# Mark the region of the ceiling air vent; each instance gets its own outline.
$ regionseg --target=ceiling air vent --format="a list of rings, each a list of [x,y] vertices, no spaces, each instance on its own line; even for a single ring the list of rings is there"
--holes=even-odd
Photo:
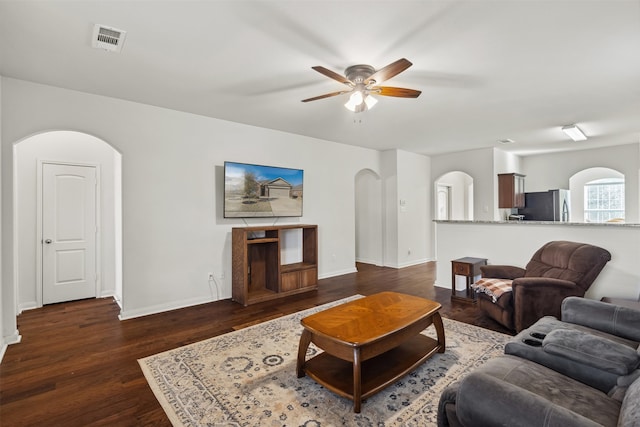
[[[126,36],[126,31],[102,25],[96,24],[94,27],[92,42],[92,47],[113,52],[120,52]]]

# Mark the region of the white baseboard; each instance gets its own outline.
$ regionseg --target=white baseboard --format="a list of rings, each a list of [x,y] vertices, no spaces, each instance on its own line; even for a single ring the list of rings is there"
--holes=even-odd
[[[430,261],[431,260],[425,259],[421,259],[419,260],[415,260],[399,264],[398,268],[404,268],[417,265],[424,264]]]
[[[189,299],[188,300],[176,301],[170,303],[144,307],[132,310],[121,310],[119,317],[120,320],[125,320],[170,311],[215,301],[209,296],[205,297],[201,297]]]
[[[30,302],[25,302],[18,304],[17,310],[18,309],[17,315],[21,314],[23,311],[28,310],[35,309],[40,307],[36,301],[28,301]]]
[[[356,262],[361,263],[373,265],[378,266],[382,266],[382,263],[378,260],[368,259],[360,258],[356,258]]]
[[[107,290],[105,291],[101,291],[98,296],[97,298],[101,298],[114,297],[115,300],[115,291],[113,290]]]
[[[20,343],[22,338],[17,329],[13,334],[4,338],[6,344],[9,345]]]
[[[16,328],[14,333],[5,337],[0,338],[0,363],[2,363],[2,359],[7,350],[7,347],[13,344],[17,344],[22,341],[22,337]]]
[[[20,343],[22,338],[17,329],[13,334],[9,336],[3,337],[0,340],[0,364],[9,345]]]
[[[426,259],[421,259],[419,260],[415,260],[403,263],[397,264],[386,264],[385,267],[387,267],[399,269],[408,267],[427,263],[432,261],[434,260]]]
[[[319,276],[318,278],[321,279],[333,277],[357,272],[357,270],[354,265],[354,267],[348,269],[336,271],[331,272],[320,275]]]
[[[121,309],[119,316],[119,320],[126,320],[130,319],[164,312],[217,301],[210,296],[206,296],[164,304],[160,304],[131,310]],[[347,269],[335,271],[324,274],[318,278],[320,279],[328,278],[357,272],[357,269],[354,267]],[[122,307],[121,302],[114,298],[118,304]],[[223,296],[219,299],[225,299]]]
[[[123,310],[123,307],[122,302],[118,295],[114,295],[112,296],[115,303],[119,306],[121,311]]]

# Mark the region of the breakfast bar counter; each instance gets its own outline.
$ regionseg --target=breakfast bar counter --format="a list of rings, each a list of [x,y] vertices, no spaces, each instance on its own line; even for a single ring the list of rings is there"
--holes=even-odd
[[[452,223],[453,224],[501,224],[519,226],[537,226],[541,225],[562,226],[592,227],[633,228],[640,228],[640,223],[628,223],[620,222],[598,223],[574,222],[548,221],[524,220],[504,220],[500,221],[490,220],[434,220],[435,223],[440,224]]]
[[[612,255],[612,259],[605,267],[585,296],[594,299],[599,299],[605,296],[617,298],[638,299],[640,292],[640,224],[634,223],[583,223],[540,221],[512,221],[466,220],[454,221],[434,220],[435,230],[436,286],[451,288],[451,260],[466,257],[487,258],[487,264],[503,264],[524,267],[536,250],[549,241],[564,240],[587,243],[607,249]]]

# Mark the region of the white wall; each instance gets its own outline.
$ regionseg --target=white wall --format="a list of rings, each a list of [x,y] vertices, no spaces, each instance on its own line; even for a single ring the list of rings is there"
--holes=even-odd
[[[451,288],[451,260],[466,257],[488,258],[488,264],[504,264],[525,267],[535,251],[548,241],[557,240],[567,240],[587,243],[603,247],[611,253],[612,259],[605,267],[586,294],[588,298],[599,299],[604,296],[632,299],[638,299],[640,295],[640,273],[638,269],[638,262],[640,251],[640,226],[627,226],[615,224],[572,225],[568,224],[498,223],[451,222],[437,222],[437,286]]]
[[[425,156],[398,150],[397,155],[398,168],[397,172],[398,180],[396,207],[398,214],[398,268],[426,262],[434,259],[432,250],[433,242],[430,224],[432,217],[432,188],[430,176],[430,159]]]
[[[595,167],[604,167],[613,169],[625,175],[625,189],[626,221],[632,223],[640,223],[640,143],[631,143],[631,144],[594,149],[555,153],[525,157],[523,161],[523,172],[526,176],[525,181],[526,191],[543,191],[556,188],[569,188],[570,177],[583,170]]]
[[[384,229],[383,225],[382,200],[382,181],[380,175],[368,169],[359,172],[356,176],[355,181],[355,187],[356,243],[355,251],[356,261],[376,265],[383,265],[383,237]]]
[[[494,174],[511,173],[522,173],[522,159],[521,157],[505,151],[498,149],[494,149]]]
[[[2,285],[3,283],[2,270],[3,272],[2,266],[4,258],[2,255],[2,246],[0,243],[0,360],[1,362],[7,346],[6,338],[5,340],[6,332],[4,329],[4,317],[5,311],[3,308],[3,295],[4,289]],[[0,146],[2,143],[2,104],[0,101]],[[0,242],[2,242],[2,213],[0,209]],[[0,100],[2,99],[2,81],[0,78]],[[2,179],[0,173],[0,193],[1,195],[2,183]],[[1,149],[0,151],[0,165],[2,160]]]
[[[12,201],[11,184],[13,180],[11,163],[12,153],[12,145],[8,144],[4,133],[5,127],[6,112],[10,111],[4,98],[6,85],[4,81],[0,78],[0,142],[2,146],[0,152],[0,161],[2,162],[0,183],[1,187],[2,207],[0,215],[1,226],[0,233],[1,242],[0,273],[0,323],[2,335],[0,345],[0,351],[4,353],[5,345],[20,342],[21,338],[17,329],[15,289],[13,285],[14,281],[13,258],[13,248],[14,236],[12,227],[13,209],[5,207],[5,201]]]
[[[104,142],[90,135],[77,132],[53,131],[31,136],[15,145],[14,154],[14,162],[16,181],[16,195],[15,199],[17,244],[17,297],[18,311],[42,305],[40,295],[41,281],[36,276],[37,254],[41,247],[39,243],[42,237],[37,235],[37,201],[35,196],[37,188],[38,168],[42,161],[94,165],[99,167],[101,188],[99,205],[100,231],[100,285],[99,296],[116,295],[116,214],[114,202],[116,195],[115,182],[116,164],[119,163],[119,154],[111,147]]]
[[[11,225],[13,207],[12,145],[27,136],[51,129],[73,130],[93,135],[108,143],[122,154],[123,222],[123,318],[214,300],[217,292],[209,287],[207,273],[213,271],[220,285],[220,298],[231,297],[230,227],[245,225],[242,220],[222,218],[223,161],[228,160],[305,169],[305,194],[304,217],[277,223],[295,222],[319,224],[319,276],[324,277],[355,271],[355,218],[354,209],[355,175],[364,168],[380,173],[380,154],[376,151],[139,104],[11,79],[3,77],[2,155],[3,182],[2,207],[4,225]],[[11,232],[3,234],[3,249],[13,253]],[[272,224],[272,220],[247,220],[249,225]],[[4,284],[4,290],[12,288],[13,278]]]
[[[389,150],[381,153],[381,168],[383,180],[383,198],[384,208],[383,212],[384,236],[384,265],[394,267],[398,265],[398,203],[397,150]]]
[[[430,159],[424,156],[399,150],[389,150],[382,153],[383,188],[385,236],[385,253],[384,260],[385,266],[399,268],[428,261],[433,259],[433,242],[430,222],[432,218],[432,194],[430,174]]]

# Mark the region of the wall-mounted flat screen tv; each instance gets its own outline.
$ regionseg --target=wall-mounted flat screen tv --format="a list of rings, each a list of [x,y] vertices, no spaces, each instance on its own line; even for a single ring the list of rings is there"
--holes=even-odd
[[[229,162],[224,162],[224,218],[272,217],[301,217],[303,212],[303,170],[252,164]]]

